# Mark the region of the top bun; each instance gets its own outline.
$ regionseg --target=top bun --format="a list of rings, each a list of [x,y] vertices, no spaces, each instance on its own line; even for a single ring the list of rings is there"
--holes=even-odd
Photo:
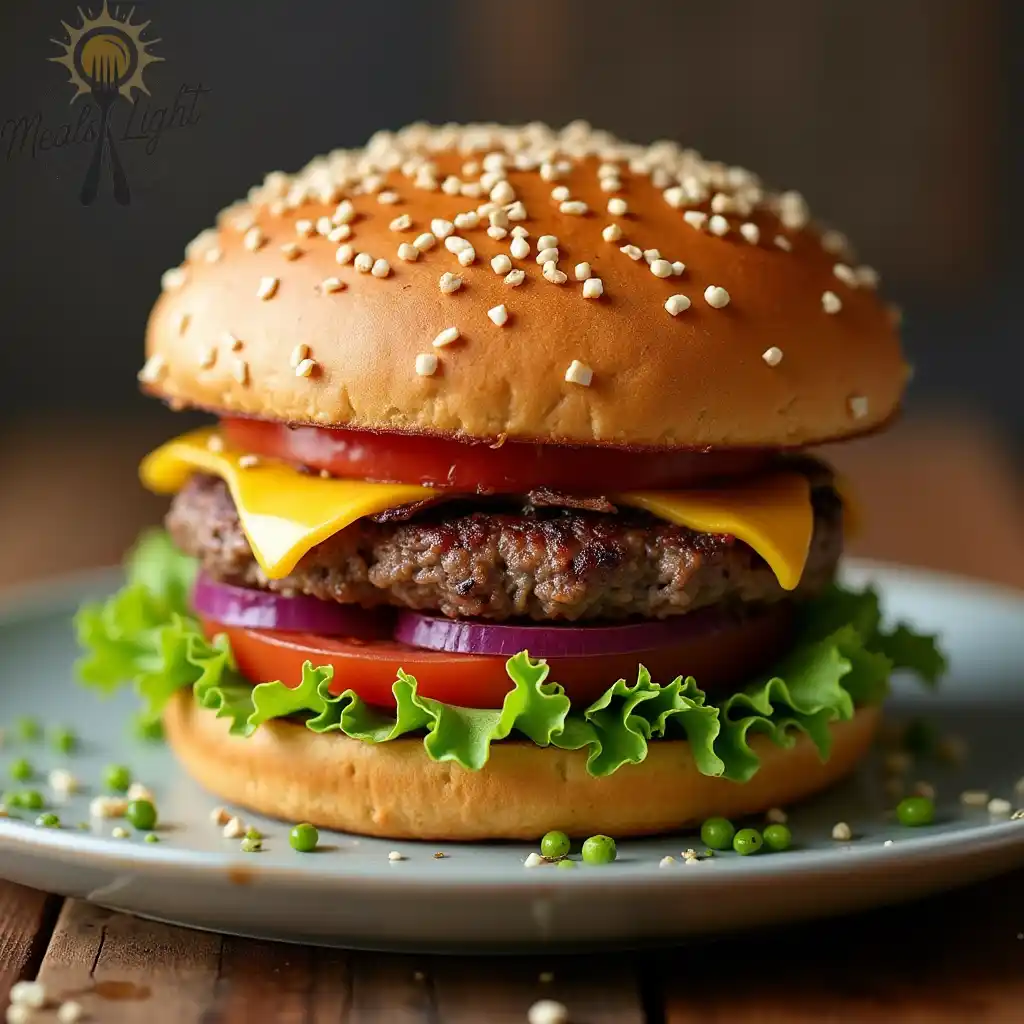
[[[713,163],[668,141],[638,147],[576,122],[558,133],[542,125],[413,127],[374,136],[364,150],[339,151],[315,160],[294,177],[276,171],[188,246],[184,265],[167,272],[149,324],[143,386],[174,404],[288,422],[476,438],[677,447],[806,445],[851,436],[880,426],[897,410],[907,374],[893,317],[877,296],[877,274],[857,265],[844,236],[816,228],[799,193],[771,193],[749,170]],[[537,263],[541,236],[556,236],[554,266]],[[450,273],[463,282],[452,292],[441,278]],[[514,236],[523,228],[530,252]],[[443,331],[459,337],[443,345]]]

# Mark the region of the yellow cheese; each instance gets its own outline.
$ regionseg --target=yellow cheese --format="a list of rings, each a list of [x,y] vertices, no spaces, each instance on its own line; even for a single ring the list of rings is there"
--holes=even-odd
[[[262,460],[246,468],[244,454],[223,444],[215,427],[188,433],[160,447],[143,460],[139,472],[144,485],[158,493],[174,493],[182,488],[190,476],[197,470],[219,476],[226,482],[238,511],[240,523],[257,560],[269,579],[287,576],[306,552],[363,516],[372,515],[400,505],[425,499],[437,493],[434,489],[416,485],[371,483],[357,480],[324,479],[272,460]]]
[[[792,590],[798,585],[806,562],[814,525],[809,482],[805,474],[789,471],[780,471],[732,486],[705,490],[634,492],[612,496],[613,501],[643,509],[667,521],[702,532],[733,535],[758,552],[773,570],[784,590]]]
[[[239,520],[260,566],[270,579],[286,576],[310,549],[361,518],[401,505],[426,499],[439,493],[436,489],[415,485],[374,483],[305,474],[283,462],[259,459],[251,466],[243,453],[227,445],[215,427],[192,432],[169,442],[146,457],[139,470],[144,485],[158,493],[178,492],[196,470],[219,476],[226,482],[238,511]],[[785,589],[795,589],[801,577],[811,541],[813,522],[809,483],[803,474],[783,470],[732,486],[705,490],[624,493],[612,497],[619,504],[642,508],[667,521],[702,532],[730,534],[749,545],[765,559]]]

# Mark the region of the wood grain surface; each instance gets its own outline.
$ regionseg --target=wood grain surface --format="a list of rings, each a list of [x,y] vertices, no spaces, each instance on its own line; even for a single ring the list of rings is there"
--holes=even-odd
[[[1024,876],[1023,872],[923,901],[834,920],[642,953],[563,958],[553,953],[524,958],[414,957],[325,950],[222,937],[139,920],[0,882],[0,1001],[16,979],[39,977],[54,1000],[34,1021],[54,1020],[57,1002],[74,998],[97,1023],[224,1024],[267,1021],[300,1024],[453,1024],[523,1022],[533,1001],[548,997],[566,1004],[572,1024],[713,1024],[729,1022],[907,1022],[911,1024],[1024,1021]],[[919,564],[1024,586],[1024,531],[1019,474],[991,434],[978,424],[905,423],[890,434],[826,453],[855,481],[867,519],[855,553]],[[112,560],[160,507],[135,487],[135,460],[157,436],[97,425],[88,439],[79,437],[69,479],[64,431],[37,433],[29,445],[0,437],[0,584]]]

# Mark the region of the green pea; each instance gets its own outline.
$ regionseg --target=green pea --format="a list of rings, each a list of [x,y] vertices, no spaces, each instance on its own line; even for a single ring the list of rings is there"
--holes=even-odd
[[[144,838],[144,842],[152,844],[161,842],[159,838],[155,833],[150,832]]]
[[[550,860],[557,860],[566,856],[570,849],[570,839],[563,831],[550,831],[543,836],[540,845],[540,851],[542,856]]]
[[[43,808],[44,802],[42,795],[39,791],[33,790],[23,790],[18,796],[18,802],[16,806],[29,810],[39,810]]]
[[[587,839],[582,846],[582,859],[585,864],[596,865],[603,865],[613,863],[617,856],[616,842],[611,837],[604,835],[597,835]]]
[[[155,828],[158,816],[156,808],[151,801],[142,799],[131,801],[126,808],[125,817],[132,826],[141,831],[147,831]]]
[[[293,850],[303,853],[311,853],[316,849],[319,842],[319,832],[311,823],[299,823],[290,830],[289,841]]]
[[[764,841],[761,834],[757,830],[749,828],[738,830],[733,838],[733,849],[739,854],[745,856],[757,853],[761,848]]]
[[[246,832],[244,838],[254,841],[262,840],[263,836],[255,827],[250,826]]]
[[[790,848],[792,844],[792,835],[790,830],[785,824],[769,824],[762,832],[764,843],[771,851],[781,852]]]
[[[45,813],[36,818],[36,825],[48,828],[60,828],[60,819],[56,814],[50,813]]]
[[[735,827],[729,820],[722,817],[715,817],[706,820],[701,827],[700,834],[702,842],[712,850],[727,850],[731,848],[736,831]]]
[[[161,741],[164,737],[163,722],[159,719],[150,719],[140,714],[135,717],[132,724],[132,731],[135,738],[143,741],[150,742]]]
[[[245,853],[251,853],[260,852],[262,849],[262,842],[258,839],[252,839],[247,837],[242,840],[241,847],[241,851]]]
[[[576,867],[576,862],[566,857],[557,861],[555,867],[564,869],[567,868],[571,869]]]
[[[16,723],[16,730],[19,736],[22,740],[31,742],[36,741],[40,738],[42,731],[40,724],[35,718],[29,717],[20,717]]]
[[[34,773],[34,769],[30,762],[24,758],[17,758],[9,765],[9,773],[12,778],[17,781],[26,781],[33,777]]]
[[[907,725],[903,737],[903,744],[906,749],[918,756],[926,756],[932,754],[937,748],[939,737],[937,728],[930,720],[920,718],[911,720]]]
[[[58,752],[65,754],[70,754],[78,747],[78,738],[74,731],[69,728],[63,727],[58,727],[51,733],[51,740],[54,747]]]
[[[896,809],[898,819],[902,825],[909,827],[916,827],[933,824],[935,816],[935,806],[933,801],[926,797],[912,797],[901,800]]]
[[[128,767],[121,765],[108,765],[104,771],[104,784],[106,788],[112,791],[122,793],[127,792],[131,785],[132,779],[132,773]]]

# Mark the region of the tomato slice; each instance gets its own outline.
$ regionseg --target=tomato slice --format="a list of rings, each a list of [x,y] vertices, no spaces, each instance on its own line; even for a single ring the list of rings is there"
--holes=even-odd
[[[295,463],[343,477],[450,488],[469,493],[525,493],[543,486],[567,492],[592,494],[604,490],[658,490],[690,487],[710,479],[748,474],[764,467],[774,454],[767,449],[670,450],[630,450],[605,446],[573,446],[509,441],[499,446],[418,435],[288,425],[269,421],[225,418],[221,425],[232,444],[248,452]]]
[[[512,685],[505,670],[505,656],[471,655],[424,650],[395,641],[369,641],[233,627],[202,619],[205,635],[227,634],[240,671],[253,683],[281,680],[288,686],[298,686],[304,661],[335,668],[331,691],[336,694],[352,688],[367,703],[382,707],[395,707],[392,688],[400,668],[417,678],[418,694],[460,707],[499,708]],[[781,657],[791,639],[792,611],[787,603],[766,612],[675,645],[620,655],[549,659],[550,679],[561,683],[574,706],[588,706],[619,678],[634,682],[640,663],[646,666],[655,682],[665,684],[679,675],[694,675],[704,691],[737,685]]]

